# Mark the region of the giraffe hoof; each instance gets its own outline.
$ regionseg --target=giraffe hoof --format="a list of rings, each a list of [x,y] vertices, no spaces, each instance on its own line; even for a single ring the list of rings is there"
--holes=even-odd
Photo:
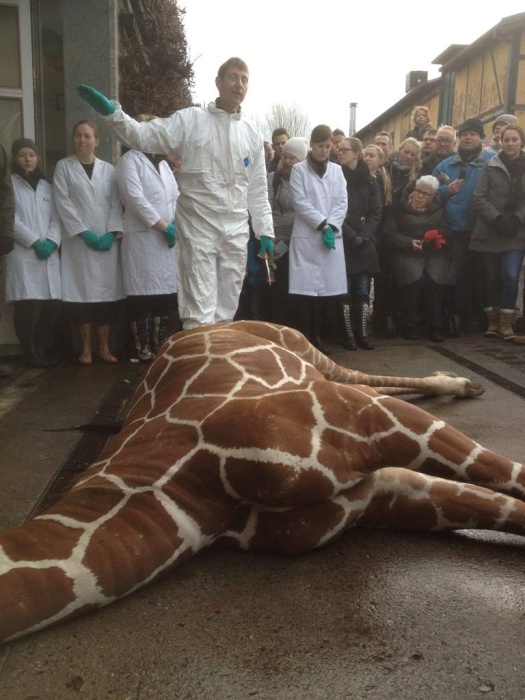
[[[465,397],[476,397],[481,395],[485,392],[485,388],[478,382],[471,380],[467,379],[465,387]]]

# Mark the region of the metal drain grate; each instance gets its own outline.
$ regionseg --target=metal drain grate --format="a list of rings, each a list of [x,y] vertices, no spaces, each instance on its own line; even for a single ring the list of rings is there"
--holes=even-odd
[[[53,503],[58,495],[64,492],[75,477],[97,460],[110,436],[106,433],[98,432],[85,432],[78,441],[58,470],[55,476],[29,515],[28,520],[32,518]],[[128,402],[144,375],[144,365],[131,365],[128,371],[114,384],[93,415],[88,425],[95,427],[98,425],[105,426],[116,422],[123,417],[124,410]]]

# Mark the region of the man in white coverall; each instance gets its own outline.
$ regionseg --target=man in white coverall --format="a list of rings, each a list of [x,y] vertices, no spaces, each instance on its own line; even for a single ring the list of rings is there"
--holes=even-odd
[[[273,222],[268,198],[263,139],[254,125],[241,115],[240,106],[247,93],[249,76],[246,64],[240,58],[230,58],[219,69],[216,81],[219,97],[205,108],[192,107],[181,110],[167,117],[140,124],[124,113],[118,103],[109,100],[93,88],[85,85],[78,85],[78,92],[94,109],[107,118],[107,123],[120,140],[129,146],[144,152],[162,154],[173,153],[181,159],[181,168],[177,178],[180,191],[174,225],[168,234],[177,234],[178,258],[179,312],[185,329],[207,324],[231,321],[236,313],[245,270],[249,234],[248,211],[256,237],[260,239],[261,254],[273,255]]]

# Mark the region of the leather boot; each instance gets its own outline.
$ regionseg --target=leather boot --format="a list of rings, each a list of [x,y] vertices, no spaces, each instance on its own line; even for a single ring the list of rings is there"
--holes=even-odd
[[[484,334],[487,337],[499,337],[498,329],[499,321],[499,309],[495,307],[486,307],[484,310],[486,314],[488,322],[487,328]]]
[[[341,314],[343,326],[343,336],[342,347],[347,350],[357,350],[357,345],[352,326],[352,318],[351,307],[349,303],[345,302],[341,304]]]
[[[130,323],[138,359],[141,361],[146,362],[150,361],[153,357],[150,347],[151,319],[149,318],[142,318]]]
[[[331,352],[324,344],[321,338],[320,332],[322,324],[322,314],[323,308],[321,304],[321,300],[317,298],[313,298],[313,307],[312,328],[310,341],[314,347],[327,356],[331,354]]]
[[[499,337],[505,340],[513,340],[516,336],[513,329],[513,322],[515,317],[515,313],[514,309],[500,309],[498,317],[498,326],[497,330]]]
[[[368,312],[369,310],[368,303],[364,301],[358,301],[354,306],[356,314],[356,334],[358,347],[368,350],[374,349],[373,345],[370,341],[368,331]]]
[[[92,364],[91,342],[92,324],[88,323],[78,326],[78,334],[81,347],[81,352],[78,358],[78,364],[84,366],[88,366]]]
[[[108,325],[98,326],[97,331],[98,353],[102,362],[109,364],[114,364],[118,362],[118,360],[111,352],[109,348],[109,334],[110,326]]]

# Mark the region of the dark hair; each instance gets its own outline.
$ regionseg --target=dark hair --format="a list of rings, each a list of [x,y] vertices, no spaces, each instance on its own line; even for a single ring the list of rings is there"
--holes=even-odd
[[[281,127],[277,127],[272,133],[272,142],[275,136],[276,137],[277,137],[285,135],[287,138],[291,138],[288,132],[285,128]]]
[[[320,143],[327,140],[331,139],[333,135],[330,127],[322,124],[315,127],[312,132],[310,139],[312,143]]]
[[[337,128],[333,130],[333,136],[341,136],[341,134],[344,138],[345,134],[344,131],[340,129]]]
[[[380,131],[375,134],[375,137],[380,136],[387,136],[391,145],[393,144],[393,140],[392,136],[389,132],[385,131]]]
[[[78,126],[85,125],[86,125],[92,129],[94,133],[95,138],[99,139],[100,137],[98,129],[96,125],[92,122],[88,120],[79,120],[74,126],[72,132],[73,137]]]
[[[219,67],[218,72],[218,78],[223,79],[228,70],[232,67],[235,67],[247,73],[249,72],[247,65],[243,60],[237,57],[231,57]]]
[[[424,138],[428,136],[436,136],[438,130],[433,128],[430,128],[432,129],[428,129],[423,135],[423,139]]]

